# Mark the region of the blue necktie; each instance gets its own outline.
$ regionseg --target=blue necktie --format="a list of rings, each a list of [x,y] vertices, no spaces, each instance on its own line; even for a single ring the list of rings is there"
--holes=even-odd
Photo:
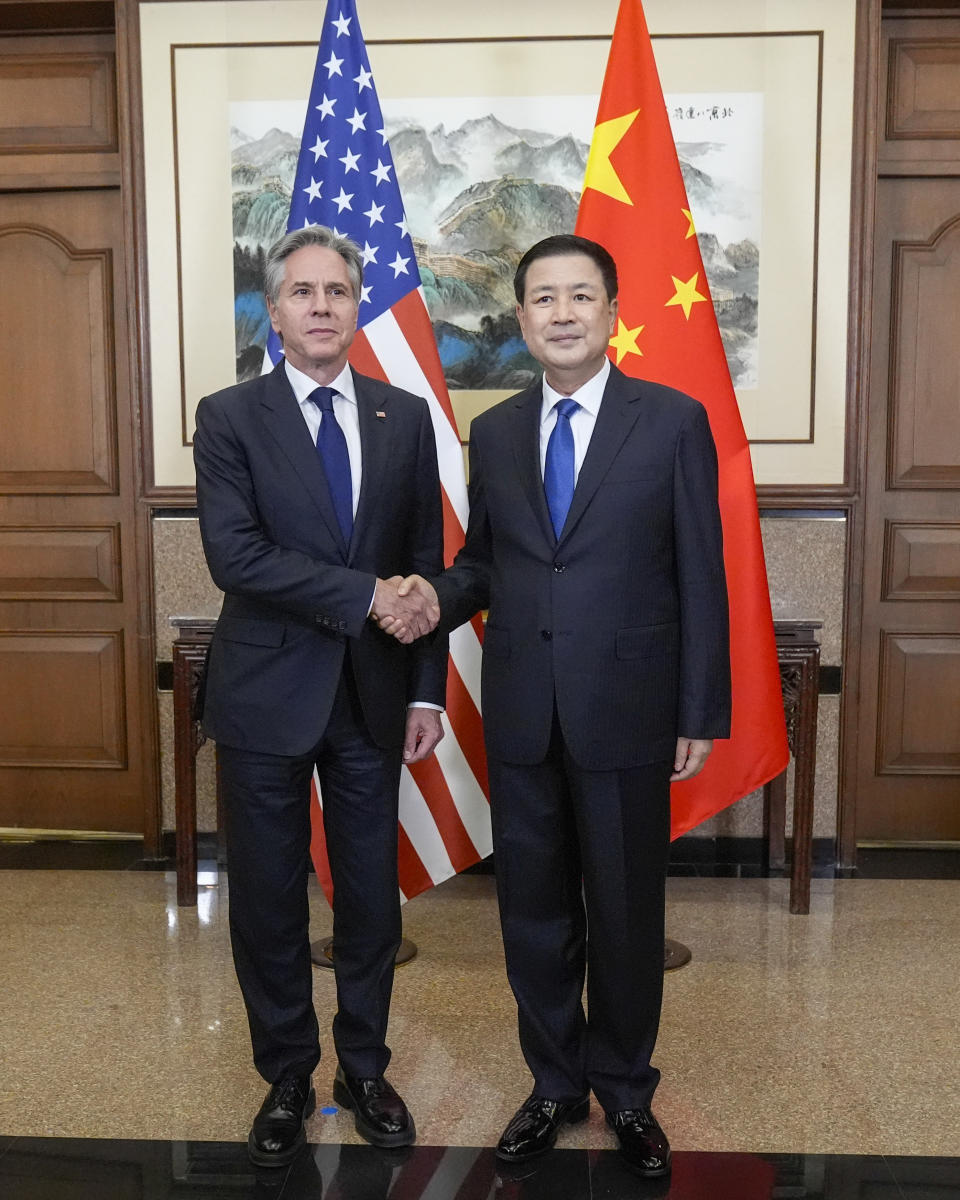
[[[345,543],[349,546],[353,525],[352,483],[349,456],[345,437],[333,411],[333,396],[338,393],[328,387],[319,387],[311,393],[310,398],[320,409],[322,416],[316,444],[317,451],[322,461],[331,498]]]
[[[558,539],[563,528],[572,499],[575,486],[575,457],[573,433],[570,424],[570,417],[581,407],[575,400],[568,398],[556,402],[556,423],[548,441],[544,470],[544,485],[548,507],[555,532]]]

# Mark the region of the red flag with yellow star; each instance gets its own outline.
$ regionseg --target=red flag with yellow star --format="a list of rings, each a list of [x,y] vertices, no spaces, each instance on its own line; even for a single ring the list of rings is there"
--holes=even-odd
[[[718,741],[702,774],[672,788],[672,837],[677,837],[779,774],[787,766],[788,754],[780,680],[750,454],[724,352],[640,0],[621,0],[603,87],[575,232],[605,245],[617,262],[620,284],[618,324],[609,355],[626,374],[659,382],[693,395],[706,407],[718,451],[720,500],[731,626],[732,738]]]

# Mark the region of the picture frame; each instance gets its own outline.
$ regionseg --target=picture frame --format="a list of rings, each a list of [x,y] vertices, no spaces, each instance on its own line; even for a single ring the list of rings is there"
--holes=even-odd
[[[764,115],[760,364],[761,387],[739,397],[759,486],[822,489],[845,482],[847,277],[853,106],[855,0],[810,0],[799,28],[796,9],[778,0],[736,0],[722,8],[696,0],[681,7],[651,0],[644,4],[665,92],[762,91]],[[192,487],[191,418],[199,397],[235,381],[228,105],[232,100],[271,97],[306,102],[320,33],[316,5],[299,0],[142,0],[138,6],[142,92],[146,291],[149,307],[149,421],[144,456],[155,494],[182,495]],[[528,11],[518,15],[496,2],[488,13],[451,14],[430,0],[405,22],[382,0],[367,0],[360,11],[371,64],[383,108],[406,80],[406,95],[473,95],[481,84],[494,94],[552,95],[541,80],[562,80],[564,94],[581,93],[594,114],[617,6],[608,1],[586,15],[566,1],[550,6],[552,33],[537,37]],[[495,398],[483,393],[453,393],[452,397],[463,437],[471,417]]]

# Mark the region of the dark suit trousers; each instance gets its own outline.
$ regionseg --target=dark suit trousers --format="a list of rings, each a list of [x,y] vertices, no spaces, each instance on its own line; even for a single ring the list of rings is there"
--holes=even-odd
[[[569,1102],[592,1089],[607,1112],[649,1105],[660,1076],[650,1062],[659,1026],[664,966],[664,890],[669,848],[669,762],[625,770],[586,771],[572,761],[555,717],[550,749],[544,762],[527,767],[489,759],[495,864],[507,971],[518,1006],[520,1043],[538,1095]],[[587,1018],[581,1005],[585,973],[587,980]]]
[[[327,727],[310,753],[297,757],[268,755],[222,745],[218,747],[226,806],[230,927],[235,966],[248,1015],[256,1069],[270,1083],[289,1073],[311,1073],[320,1059],[317,1019],[313,1004],[313,970],[310,956],[307,887],[310,839],[310,783],[315,762],[320,782],[328,855],[334,886],[334,960],[338,1007],[332,1030],[339,1060],[348,1074],[367,1077],[383,1073],[391,1056],[385,1042],[396,951],[402,938],[397,872],[397,803],[402,750],[380,750],[366,731],[349,667],[345,668]]]

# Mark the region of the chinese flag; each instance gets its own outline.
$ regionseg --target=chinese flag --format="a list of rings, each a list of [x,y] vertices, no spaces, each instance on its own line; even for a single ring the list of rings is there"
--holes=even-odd
[[[621,0],[589,155],[576,232],[603,244],[617,261],[620,283],[618,327],[610,345],[610,357],[628,374],[674,387],[700,400],[708,413],[719,456],[720,499],[731,624],[732,738],[716,742],[706,768],[694,780],[673,786],[672,833],[674,839],[779,774],[787,766],[788,752],[779,673],[750,456],[709,291],[640,0]]]

